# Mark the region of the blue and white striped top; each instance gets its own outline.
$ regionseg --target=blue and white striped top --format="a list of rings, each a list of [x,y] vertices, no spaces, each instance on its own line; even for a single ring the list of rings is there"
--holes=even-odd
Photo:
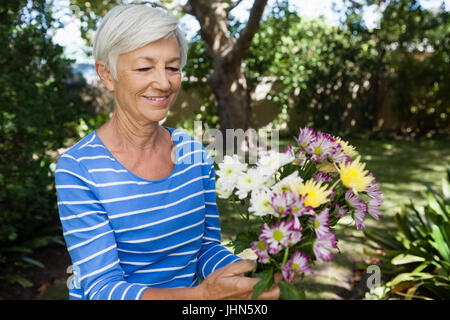
[[[73,265],[74,276],[70,283],[69,293],[70,299],[139,299],[146,288],[190,287],[198,285],[198,278],[204,279],[215,270],[240,259],[221,245],[221,233],[215,195],[215,173],[212,159],[202,144],[184,131],[164,127],[170,131],[175,148],[176,161],[172,174],[159,180],[150,181],[136,176],[119,163],[93,131],[59,157],[55,172],[59,212],[64,237]]]

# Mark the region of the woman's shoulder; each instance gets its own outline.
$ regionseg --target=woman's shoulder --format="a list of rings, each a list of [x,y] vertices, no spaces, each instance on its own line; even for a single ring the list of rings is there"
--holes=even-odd
[[[201,143],[203,142],[197,138],[193,136],[187,131],[183,129],[179,129],[169,128],[165,127],[170,130],[172,135],[172,138],[176,146],[181,146],[185,147],[188,146],[193,148],[196,150],[206,150],[205,146]]]
[[[207,147],[205,147],[200,139],[191,135],[190,133],[183,129],[172,129],[172,136],[178,155],[182,159],[188,159],[192,158],[191,160],[196,162],[198,161],[211,163],[211,159]]]
[[[62,152],[58,159],[57,163],[57,167],[66,166],[66,164],[73,166],[78,163],[82,160],[91,157],[104,156],[106,149],[99,139],[94,130],[67,149]]]

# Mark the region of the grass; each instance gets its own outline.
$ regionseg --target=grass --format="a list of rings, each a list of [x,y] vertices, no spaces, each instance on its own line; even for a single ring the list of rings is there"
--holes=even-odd
[[[366,226],[388,230],[394,227],[393,218],[396,213],[400,211],[400,204],[407,204],[412,198],[417,205],[424,205],[421,194],[427,188],[420,182],[426,182],[436,189],[440,188],[441,179],[445,176],[446,166],[450,165],[450,147],[448,141],[371,141],[355,140],[349,142],[355,147],[361,156],[361,160],[367,163],[366,168],[375,175],[383,194],[382,216],[378,222],[370,217],[366,218]],[[297,280],[296,286],[305,289],[308,299],[338,299],[361,298],[365,295],[362,289],[356,296],[350,284],[353,273],[359,263],[369,258],[362,251],[369,246],[361,231],[357,231],[353,224],[349,225],[344,222],[337,225],[336,232],[339,242],[340,254],[336,254],[332,262],[315,267],[315,274],[302,280]],[[225,201],[218,198],[218,205],[221,216],[222,235],[225,241],[232,239],[242,228],[239,216],[232,207]],[[280,145],[285,146],[293,142],[289,141],[282,141]]]

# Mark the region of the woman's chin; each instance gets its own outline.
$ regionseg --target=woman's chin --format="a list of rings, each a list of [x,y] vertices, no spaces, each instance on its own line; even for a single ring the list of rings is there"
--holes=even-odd
[[[151,112],[146,114],[146,118],[151,121],[154,122],[161,122],[161,121],[166,119],[168,114],[168,109],[164,110],[157,110],[151,111]]]

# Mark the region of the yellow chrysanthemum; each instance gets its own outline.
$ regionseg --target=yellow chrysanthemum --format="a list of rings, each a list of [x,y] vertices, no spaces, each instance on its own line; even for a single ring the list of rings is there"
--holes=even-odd
[[[366,170],[364,170],[366,164],[360,162],[360,157],[358,156],[353,162],[349,163],[340,163],[337,168],[341,180],[344,186],[352,189],[357,192],[361,192],[366,190],[371,183],[373,178],[367,175],[370,173]]]
[[[327,186],[322,184],[321,182],[317,182],[312,179],[308,180],[309,181],[299,183],[295,185],[291,185],[291,189],[295,191],[298,194],[303,196],[307,195],[304,201],[306,206],[310,206],[315,208],[329,201],[328,196],[331,194],[332,190],[327,190]]]
[[[352,157],[356,155],[355,147],[354,147],[347,142],[338,137],[333,137],[336,141],[335,143],[340,145],[344,153],[349,156]]]

